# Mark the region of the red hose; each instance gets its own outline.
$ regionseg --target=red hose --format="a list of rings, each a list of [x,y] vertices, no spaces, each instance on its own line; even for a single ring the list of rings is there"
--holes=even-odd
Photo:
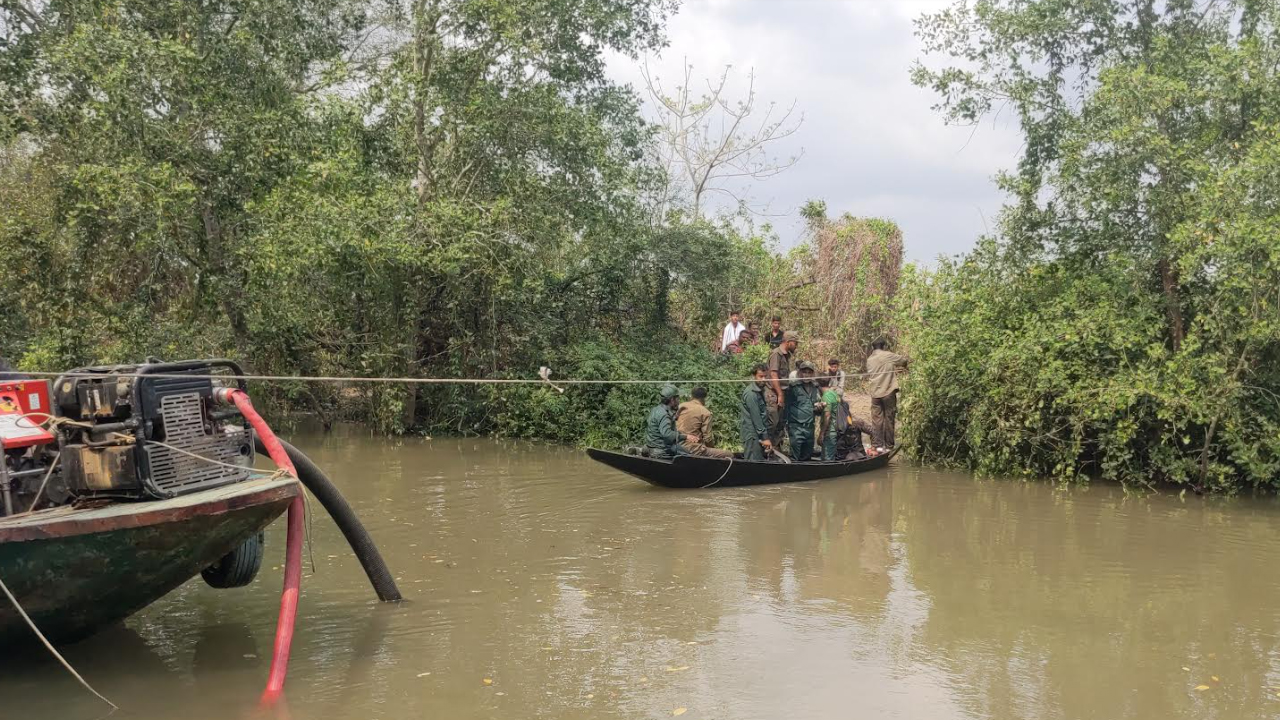
[[[304,528],[304,505],[301,493],[291,501],[288,509],[286,551],[284,580],[271,665],[267,684],[261,700],[268,704],[274,702],[283,690],[294,632],[301,577]],[[298,477],[295,467],[281,444],[267,424],[254,408],[247,394],[237,389],[229,389],[222,398],[233,403],[258,435],[274,463],[294,478]]]

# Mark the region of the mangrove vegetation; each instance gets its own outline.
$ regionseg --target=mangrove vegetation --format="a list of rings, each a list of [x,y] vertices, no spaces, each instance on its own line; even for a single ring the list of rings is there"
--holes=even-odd
[[[788,250],[750,209],[708,205],[723,177],[803,171],[803,157],[774,159],[765,145],[796,131],[801,114],[758,115],[766,103],[727,97],[723,78],[701,99],[651,78],[647,89],[618,85],[605,71],[608,56],[641,58],[662,49],[675,0],[0,0],[0,357],[34,371],[157,357],[232,356],[261,374],[532,379],[546,365],[560,378],[741,379],[764,350],[719,356],[718,328],[731,308],[764,325],[777,312],[805,338],[804,358],[842,357],[852,371],[882,335],[914,359],[903,385],[902,436],[916,458],[985,472],[1225,491],[1280,484],[1280,3],[1275,0],[967,0],[918,20],[923,56],[908,78],[934,93],[946,121],[979,124],[999,112],[1015,119],[1025,139],[1019,163],[996,179],[1010,199],[998,222],[969,254],[903,267],[903,234],[892,221],[832,215],[820,200],[802,207],[806,238]],[[382,432],[493,433],[566,442],[620,445],[635,442],[655,386],[428,386],[285,383],[259,389],[275,409],[364,422]],[[712,391],[711,408],[723,418],[735,417],[737,391]],[[709,113],[730,113],[729,135],[710,132]],[[658,121],[645,120],[644,101],[659,106]]]

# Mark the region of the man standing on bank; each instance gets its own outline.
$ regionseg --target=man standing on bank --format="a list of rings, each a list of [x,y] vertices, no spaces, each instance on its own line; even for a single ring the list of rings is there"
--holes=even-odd
[[[785,425],[785,408],[786,396],[783,385],[787,381],[791,371],[791,358],[798,345],[798,335],[792,331],[787,331],[784,335],[784,341],[769,354],[767,365],[768,375],[765,395],[770,431],[770,438],[775,449],[780,447]]]
[[[700,437],[680,433],[674,426],[675,410],[679,402],[679,392],[673,385],[666,385],[660,390],[661,402],[651,410],[646,422],[645,453],[649,458],[670,459],[677,455],[689,454],[681,444],[687,441],[699,443]]]
[[[766,406],[765,390],[768,370],[765,364],[757,364],[753,370],[753,382],[749,383],[743,393],[740,421],[740,436],[743,446],[743,460],[763,462],[767,451],[771,451],[773,447],[770,437],[770,428]]]
[[[784,342],[785,334],[781,326],[781,317],[776,315],[772,317],[771,328],[765,335],[765,339],[769,344],[771,349],[777,348]]]
[[[893,450],[895,443],[895,433],[898,384],[897,373],[898,369],[906,367],[909,361],[906,357],[887,351],[887,341],[878,338],[872,345],[872,351],[866,360],[867,372],[867,387],[871,400],[872,426],[874,430],[873,443],[879,452]]]
[[[722,335],[720,352],[724,353],[728,351],[729,345],[737,343],[739,336],[746,328],[740,321],[740,314],[735,311],[730,313],[730,320],[723,330]]]
[[[677,431],[694,440],[685,439],[682,447],[690,454],[696,456],[726,459],[733,457],[731,452],[710,447],[712,441],[712,412],[704,405],[708,390],[704,387],[695,387],[691,393],[692,399],[681,404],[676,413],[675,427]]]
[[[846,380],[846,376],[844,372],[840,367],[840,360],[837,358],[832,358],[828,360],[827,369],[827,376],[830,381],[828,384],[829,388],[835,391],[838,396],[842,398],[845,392]]]

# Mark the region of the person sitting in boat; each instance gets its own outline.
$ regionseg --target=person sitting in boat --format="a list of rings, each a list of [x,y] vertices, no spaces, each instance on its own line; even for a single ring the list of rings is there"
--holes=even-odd
[[[710,447],[713,443],[711,425],[713,413],[704,405],[708,392],[706,387],[695,387],[691,392],[691,400],[680,404],[675,416],[675,426],[677,431],[684,434],[686,439],[681,446],[691,455],[725,459],[733,457],[731,452]]]
[[[810,461],[813,457],[815,434],[815,416],[822,411],[823,405],[815,379],[815,366],[806,360],[799,364],[796,381],[790,384],[786,391],[786,418],[791,458],[796,461]]]
[[[661,402],[651,410],[647,422],[644,453],[650,458],[669,459],[677,455],[689,454],[681,444],[687,441],[700,442],[700,437],[679,432],[675,426],[675,411],[679,404],[679,392],[673,385],[665,385],[660,392]]]
[[[765,390],[768,369],[766,364],[756,364],[752,374],[753,382],[749,383],[743,393],[740,420],[740,436],[743,446],[743,460],[762,462],[766,459],[766,454],[771,452],[773,448],[769,435],[770,427],[766,407]]]
[[[833,415],[836,437],[836,459],[847,461],[862,460],[879,454],[873,446],[869,448],[863,444],[863,435],[874,438],[874,431],[871,423],[854,415],[848,402],[840,401],[837,413]]]
[[[838,436],[836,424],[841,410],[840,390],[834,375],[821,379],[818,384],[822,391],[822,399],[823,407],[818,435],[821,440],[822,460],[827,461],[833,461],[837,459],[837,444]],[[830,365],[828,371],[831,374]]]

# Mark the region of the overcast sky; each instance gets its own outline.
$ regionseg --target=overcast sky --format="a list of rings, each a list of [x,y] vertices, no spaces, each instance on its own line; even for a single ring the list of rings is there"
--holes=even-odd
[[[797,165],[779,176],[754,184],[749,193],[757,208],[766,208],[783,244],[790,247],[802,236],[798,207],[810,198],[826,200],[831,217],[844,213],[891,218],[903,228],[907,259],[929,263],[940,254],[951,255],[968,250],[994,220],[1003,200],[992,179],[996,171],[1014,166],[1021,142],[1015,122],[988,120],[977,128],[948,126],[933,108],[934,95],[911,84],[908,70],[921,53],[911,22],[920,14],[948,5],[937,0],[687,0],[667,28],[671,46],[659,56],[649,58],[649,70],[673,86],[685,60],[694,66],[694,78],[718,77],[725,65],[733,65],[730,98],[739,98],[747,72],[754,67],[758,99],[788,105],[794,100],[805,121],[796,134],[780,142],[775,153],[783,158],[804,151]],[[640,66],[623,57],[610,61],[613,77],[643,90]]]

